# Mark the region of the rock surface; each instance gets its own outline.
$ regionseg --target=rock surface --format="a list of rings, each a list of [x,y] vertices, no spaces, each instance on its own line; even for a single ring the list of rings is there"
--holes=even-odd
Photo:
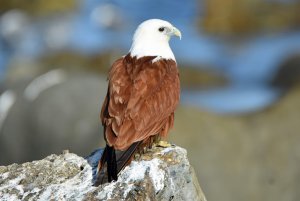
[[[67,151],[60,155],[51,155],[42,160],[30,162],[22,164],[14,164],[7,166],[0,166],[0,200],[195,200],[206,201],[205,197],[199,185],[193,169],[190,165],[187,156],[186,150],[176,146],[172,146],[167,148],[155,147],[135,160],[120,173],[118,181],[97,187],[92,187],[93,176],[95,172],[96,162],[101,154],[102,150],[95,151],[92,155],[85,159]]]

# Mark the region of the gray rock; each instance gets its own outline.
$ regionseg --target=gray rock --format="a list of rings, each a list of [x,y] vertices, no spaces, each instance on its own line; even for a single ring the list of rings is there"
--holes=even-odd
[[[194,200],[206,201],[205,197],[199,185],[193,169],[190,165],[187,156],[186,150],[176,146],[172,146],[167,148],[155,147],[135,160],[120,173],[118,181],[110,183],[97,187],[92,186],[94,163],[99,158],[99,154],[102,150],[95,151],[87,160],[72,153],[65,152],[60,155],[51,155],[42,160],[30,162],[22,164],[14,164],[7,166],[0,166],[0,200]]]
[[[87,155],[92,150],[105,144],[102,135],[102,129],[99,117],[102,102],[107,90],[107,85],[106,78],[91,73],[81,72],[70,72],[60,69],[56,69],[43,74],[29,81],[20,82],[13,85],[9,85],[6,92],[11,92],[14,96],[14,100],[4,118],[0,118],[0,165],[7,165],[13,163],[21,163],[39,159],[53,153],[58,153],[63,149],[69,149],[80,155]]]

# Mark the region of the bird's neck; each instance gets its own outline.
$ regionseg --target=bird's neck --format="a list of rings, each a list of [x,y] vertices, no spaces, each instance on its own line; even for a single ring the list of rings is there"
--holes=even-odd
[[[132,57],[137,56],[135,57],[140,58],[146,56],[158,56],[164,59],[171,59],[175,61],[176,61],[173,53],[167,41],[159,42],[154,42],[145,40],[143,41],[134,41],[130,49],[130,54]]]

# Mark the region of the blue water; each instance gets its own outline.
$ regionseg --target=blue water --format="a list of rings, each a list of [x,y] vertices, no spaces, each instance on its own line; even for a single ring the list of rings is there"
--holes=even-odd
[[[200,107],[205,110],[214,112],[220,114],[238,114],[251,113],[255,111],[263,109],[269,106],[277,100],[281,94],[280,90],[264,86],[230,86],[222,88],[212,90],[196,91],[189,91],[187,90],[182,92],[182,102],[189,105],[193,106]]]

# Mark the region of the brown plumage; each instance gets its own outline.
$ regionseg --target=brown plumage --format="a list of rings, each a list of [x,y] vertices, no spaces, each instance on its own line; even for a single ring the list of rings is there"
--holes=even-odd
[[[138,58],[130,53],[114,62],[110,70],[108,77],[108,87],[107,94],[102,107],[101,114],[101,120],[104,127],[104,135],[107,145],[100,161],[99,162],[96,186],[108,181],[117,180],[117,174],[121,171],[123,167],[130,163],[135,152],[145,146],[151,145],[156,137],[166,137],[174,122],[174,112],[179,102],[180,94],[180,88],[179,75],[176,62],[171,59],[165,59],[158,56],[145,56]],[[107,173],[104,167],[107,161]]]
[[[126,150],[131,144],[148,138],[153,135],[159,134],[164,138],[173,125],[174,117],[174,111],[178,103],[180,90],[178,72],[176,63],[171,60],[167,60],[163,59],[153,63],[151,62],[155,57],[151,56],[145,57],[139,59],[133,58],[129,55],[116,61],[113,65],[109,73],[109,84],[106,98],[102,107],[101,116],[102,123],[105,127],[105,137],[108,145],[113,147],[118,150]]]

